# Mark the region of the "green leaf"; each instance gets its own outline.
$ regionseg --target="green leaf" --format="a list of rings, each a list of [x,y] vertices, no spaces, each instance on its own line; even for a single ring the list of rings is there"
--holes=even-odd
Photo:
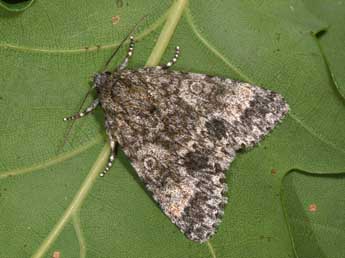
[[[320,47],[322,52],[329,67],[332,79],[336,88],[339,92],[340,96],[345,99],[345,75],[343,67],[345,62],[345,53],[344,49],[345,35],[344,27],[345,21],[345,1],[343,0],[336,1],[332,0],[304,0],[306,5],[315,16],[321,19],[329,24],[326,34],[322,34],[319,36],[320,40]]]
[[[344,257],[345,251],[345,228],[344,224],[345,212],[345,204],[344,200],[345,192],[345,173],[341,174],[317,175],[294,170],[283,179],[282,197],[288,222],[293,244],[297,257],[311,258],[326,257]]]
[[[317,171],[307,173],[306,171],[291,170],[291,172],[284,178],[282,188],[282,198],[285,213],[296,257],[314,258],[319,257],[345,257],[345,249],[343,244],[345,241],[345,204],[343,200],[344,192],[344,174],[332,174],[331,170],[329,175],[316,175]],[[304,0],[307,8],[319,18],[327,22],[328,26],[327,30],[320,33],[315,33],[320,50],[328,69],[335,95],[345,103],[345,79],[342,67],[345,60],[344,49],[345,32],[343,27],[344,21],[345,1],[316,1]],[[341,171],[345,171],[344,167]]]
[[[285,216],[284,210],[292,214],[301,214],[306,208],[290,205],[291,197],[282,203],[280,197],[282,179],[289,170],[308,171],[324,175],[344,172],[345,162],[344,102],[335,89],[315,35],[329,26],[311,14],[301,1],[188,1],[184,0],[170,1],[92,1],[87,4],[83,1],[42,1],[37,2],[20,15],[0,14],[0,55],[1,59],[0,126],[0,257],[51,257],[55,251],[61,252],[61,257],[251,257],[293,257],[296,253],[289,216]],[[77,122],[70,139],[62,153],[55,154],[67,126],[61,118],[75,112],[88,88],[89,77],[102,68],[112,51],[144,14],[149,16],[139,27],[136,34],[137,42],[134,56],[130,63],[132,69],[169,60],[175,45],[181,46],[181,56],[174,69],[224,76],[248,81],[279,92],[286,98],[291,108],[289,115],[259,146],[246,153],[241,153],[231,165],[228,175],[229,201],[218,233],[206,244],[196,244],[186,239],[162,213],[145,190],[126,157],[121,152],[108,176],[102,180],[97,176],[107,159],[108,148],[103,126],[104,119],[101,111]],[[285,185],[291,173],[284,180],[284,196],[293,196],[290,185]],[[121,61],[126,51],[124,46],[114,61],[114,66]],[[339,214],[336,206],[328,205],[334,214]],[[315,194],[320,196],[325,188],[315,189]]]

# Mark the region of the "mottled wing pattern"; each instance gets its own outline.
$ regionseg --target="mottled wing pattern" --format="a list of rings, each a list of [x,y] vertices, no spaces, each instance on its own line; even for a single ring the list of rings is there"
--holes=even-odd
[[[180,229],[189,239],[200,242],[206,241],[215,231],[220,221],[227,200],[226,193],[225,173],[234,157],[236,150],[253,146],[277,124],[289,109],[280,94],[245,83],[201,74],[176,72],[162,69],[158,66],[134,71],[125,70],[119,73],[117,80],[112,87],[106,115],[111,116],[112,124],[108,124],[112,137],[116,138],[131,161],[134,168],[164,212]]]

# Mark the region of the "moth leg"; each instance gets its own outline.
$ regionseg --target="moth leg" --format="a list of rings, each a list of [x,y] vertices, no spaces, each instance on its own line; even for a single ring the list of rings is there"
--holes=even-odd
[[[83,112],[77,113],[71,116],[63,118],[64,121],[74,120],[79,119],[85,116],[90,113],[94,110],[96,109],[96,108],[99,104],[99,100],[98,98],[94,100],[90,106],[86,108]]]
[[[163,66],[162,67],[163,69],[167,69],[171,67],[172,65],[176,63],[180,53],[180,47],[178,46],[176,46],[175,50],[175,54],[173,58],[166,64]]]
[[[129,59],[133,54],[134,46],[134,37],[132,36],[130,36],[130,42],[126,57],[125,57],[124,61],[120,64],[118,70],[122,70],[127,67]]]
[[[100,174],[101,177],[104,177],[105,175],[109,170],[112,166],[115,159],[115,158],[117,151],[118,144],[112,137],[110,133],[108,133],[108,137],[109,137],[111,151],[108,162],[105,168],[104,169]]]

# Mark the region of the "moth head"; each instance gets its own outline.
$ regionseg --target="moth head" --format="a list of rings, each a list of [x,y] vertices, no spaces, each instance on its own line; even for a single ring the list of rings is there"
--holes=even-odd
[[[107,71],[100,73],[96,73],[93,78],[93,83],[95,88],[97,89],[102,88],[105,83],[106,83],[108,79],[111,75],[111,72]]]

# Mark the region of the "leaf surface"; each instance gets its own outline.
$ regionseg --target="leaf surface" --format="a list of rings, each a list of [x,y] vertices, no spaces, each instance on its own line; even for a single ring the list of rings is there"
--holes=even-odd
[[[285,207],[286,215],[290,231],[296,256],[306,258],[339,257],[343,257],[345,253],[345,249],[343,244],[345,240],[345,228],[344,224],[345,212],[345,204],[344,200],[345,192],[345,173],[339,174],[318,175],[297,170],[293,170],[283,179],[282,198]]]
[[[317,17],[322,20],[328,23],[327,33],[319,35],[319,42],[321,51],[324,55],[326,63],[329,67],[330,73],[334,83],[335,88],[336,88],[340,95],[345,100],[345,75],[343,67],[345,60],[345,49],[344,45],[345,39],[345,29],[344,31],[345,18],[344,14],[345,10],[345,1],[343,0],[336,1],[328,0],[325,1],[319,0],[314,1],[310,0],[304,0],[308,9]]]
[[[0,0],[0,13],[5,14],[7,13],[5,12],[20,12],[24,11],[28,8],[33,4],[34,0]]]
[[[280,199],[282,180],[287,172],[295,169],[324,175],[344,172],[345,162],[344,102],[335,89],[316,38],[312,34],[326,29],[328,24],[315,17],[301,1],[192,1],[91,1],[42,1],[36,2],[21,15],[1,14],[0,33],[1,81],[0,104],[0,210],[0,257],[51,257],[55,251],[61,252],[61,257],[283,257],[291,257],[296,254],[290,229],[291,220],[287,219],[283,210],[299,215],[303,208],[290,205]],[[130,63],[131,68],[168,61],[176,45],[181,46],[181,56],[174,69],[223,76],[248,81],[279,92],[285,97],[291,108],[289,115],[259,146],[248,152],[239,154],[228,172],[229,200],[219,232],[206,244],[196,244],[186,239],[162,213],[141,184],[128,160],[121,152],[109,176],[100,180],[97,175],[106,160],[108,151],[103,125],[104,120],[101,112],[77,122],[70,140],[62,153],[56,154],[56,150],[62,140],[67,125],[61,121],[63,117],[75,112],[88,88],[89,78],[102,67],[112,51],[130,30],[134,23],[145,14],[149,16],[136,32],[137,43],[134,56]],[[124,47],[114,61],[114,65],[121,61],[126,51]]]

